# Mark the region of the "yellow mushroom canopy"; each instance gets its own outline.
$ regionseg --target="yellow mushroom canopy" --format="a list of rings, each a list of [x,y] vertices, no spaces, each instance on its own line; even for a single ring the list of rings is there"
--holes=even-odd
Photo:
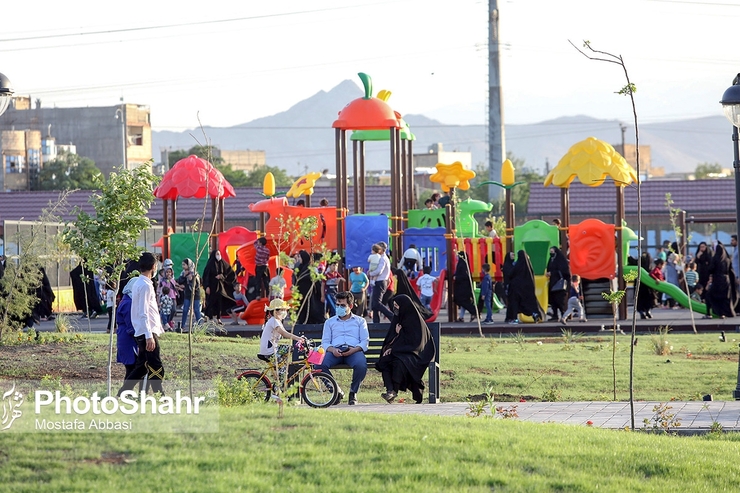
[[[576,177],[585,185],[595,187],[603,184],[607,176],[611,177],[616,186],[625,186],[638,180],[636,172],[616,150],[609,144],[593,137],[588,138],[573,145],[552,171],[545,178],[544,187],[553,184],[561,188],[567,188]]]

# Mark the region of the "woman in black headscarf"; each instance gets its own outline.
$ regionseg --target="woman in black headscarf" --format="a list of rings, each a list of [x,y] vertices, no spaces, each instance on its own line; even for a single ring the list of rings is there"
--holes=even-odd
[[[458,322],[464,322],[464,310],[468,311],[471,315],[471,322],[477,318],[477,309],[474,300],[472,281],[470,272],[467,261],[467,255],[463,252],[458,252],[458,258],[453,281],[453,296],[454,302],[461,310],[459,314]]]
[[[656,291],[648,286],[645,282],[641,282],[635,303],[641,319],[652,318],[651,310],[657,305]],[[651,268],[652,260],[650,255],[648,252],[644,252],[641,256],[640,261],[640,266],[644,271],[640,280],[644,279],[644,275],[649,275]]]
[[[302,295],[296,323],[301,324],[317,324],[324,323],[325,319],[324,310],[324,304],[321,300],[321,281],[312,281],[310,269],[312,265],[311,256],[304,250],[299,251],[300,260],[300,264],[297,269],[296,280],[297,291]]]
[[[496,283],[497,288],[501,286],[500,290],[496,291],[497,296],[504,301],[504,305],[508,306],[508,293],[511,276],[514,267],[516,256],[515,252],[512,251],[507,253],[501,270],[503,279],[503,283]],[[505,322],[509,322],[508,318]]]
[[[413,288],[405,272],[401,269],[393,269],[392,267],[391,271],[397,277],[397,282],[395,288],[395,295],[405,295],[409,297],[417,310],[425,321],[433,315],[433,312],[425,307],[421,302],[416,292]]]
[[[101,312],[100,298],[95,288],[94,279],[94,273],[80,262],[70,273],[70,278],[73,290],[73,297],[76,309],[83,312],[83,318],[91,317],[96,318],[99,312]]]
[[[434,359],[436,349],[428,327],[410,297],[406,295],[397,295],[391,301],[394,313],[389,330],[384,341],[380,358],[376,364],[376,369],[381,372],[386,392],[381,395],[389,404],[397,397],[399,391],[410,390],[417,405],[423,401],[424,384],[422,378],[430,362]]]
[[[727,253],[722,243],[718,243],[716,247],[710,263],[708,272],[711,280],[710,286],[707,292],[707,300],[713,314],[722,318],[735,316],[734,307],[736,303],[737,297],[735,281],[735,274],[732,268],[732,263],[731,258]]]
[[[699,283],[706,288],[708,286],[709,272],[709,268],[712,257],[712,250],[708,247],[706,242],[700,242],[694,255],[694,262],[696,263]],[[707,292],[705,288],[705,293]]]
[[[234,271],[228,263],[223,259],[219,250],[212,251],[204,270],[202,281],[206,294],[206,300],[205,315],[209,318],[214,319],[220,324],[222,323],[221,318],[221,314],[228,314],[231,308],[235,306],[235,301],[233,298],[233,285],[236,280],[236,276]]]
[[[562,317],[566,310],[567,301],[569,290],[570,271],[568,262],[564,255],[559,248],[554,246],[550,248],[550,258],[547,265],[546,272],[548,279],[548,295],[549,303],[552,308],[553,316],[550,321],[558,321]],[[555,288],[564,286],[561,290]]]
[[[533,317],[535,322],[539,322],[543,320],[544,316],[544,312],[536,297],[535,280],[533,270],[529,258],[524,250],[519,250],[517,256],[517,260],[512,270],[508,293],[508,303],[507,307],[506,318],[511,323],[518,323],[518,314],[521,313]]]

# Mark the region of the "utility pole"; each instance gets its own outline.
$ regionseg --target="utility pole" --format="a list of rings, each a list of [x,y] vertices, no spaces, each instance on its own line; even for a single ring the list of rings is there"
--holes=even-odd
[[[621,134],[621,141],[622,151],[623,157],[624,157],[626,153],[625,146],[625,134],[627,127],[627,126],[620,122],[619,123]]]
[[[489,108],[488,127],[489,161],[489,180],[501,181],[502,162],[506,159],[502,99],[502,93],[500,79],[499,41],[499,13],[496,0],[489,0]],[[489,201],[499,201],[502,197],[502,189],[494,185],[488,185]]]

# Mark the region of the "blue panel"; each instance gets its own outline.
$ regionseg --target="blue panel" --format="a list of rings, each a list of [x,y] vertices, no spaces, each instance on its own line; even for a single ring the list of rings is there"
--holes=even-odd
[[[371,249],[374,244],[381,242],[389,243],[389,238],[388,217],[385,215],[370,215],[354,214],[345,218],[345,262],[346,268],[350,269],[359,265],[366,271],[368,267],[367,257],[372,253]]]
[[[423,259],[424,265],[432,265],[432,276],[438,276],[441,270],[446,268],[447,262],[447,244],[444,236],[446,231],[445,227],[439,227],[435,228],[410,228],[404,231],[403,236],[403,244],[407,247],[413,243],[421,254]]]

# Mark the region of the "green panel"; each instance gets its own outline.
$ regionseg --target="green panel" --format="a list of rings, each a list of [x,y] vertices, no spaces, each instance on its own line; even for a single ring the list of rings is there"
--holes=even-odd
[[[186,258],[192,259],[197,265],[198,272],[202,275],[210,253],[208,243],[209,237],[209,233],[179,233],[170,235],[170,248],[171,258],[173,261],[175,278],[180,275],[182,261]],[[196,252],[200,252],[199,259],[196,261]],[[198,244],[196,249],[196,239]]]
[[[439,209],[429,210],[425,209],[417,210],[408,210],[408,228],[445,227],[445,211],[444,207]]]
[[[535,275],[544,275],[549,257],[549,248],[553,246],[559,246],[559,232],[558,227],[541,220],[533,220],[514,228],[514,249],[516,253],[521,249],[525,250],[529,256],[533,269]]]

